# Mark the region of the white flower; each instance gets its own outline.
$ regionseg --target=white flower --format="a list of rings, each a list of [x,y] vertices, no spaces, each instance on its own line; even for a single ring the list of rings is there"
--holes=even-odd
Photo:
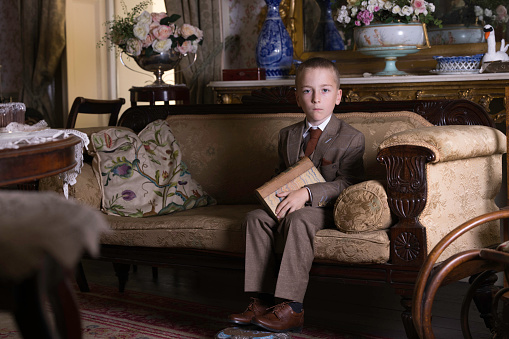
[[[369,0],[368,4],[368,8],[374,8],[379,6],[378,4],[378,0]]]
[[[140,40],[132,38],[133,39],[129,39],[126,44],[126,51],[129,55],[138,56],[141,54],[142,47],[142,43]]]
[[[427,6],[428,11],[432,13],[435,12],[435,5],[432,3],[428,3]]]
[[[352,8],[351,13],[352,13],[351,17],[355,17],[357,15],[358,9],[356,8]]]
[[[479,6],[474,6],[474,12],[476,16],[482,16],[483,14],[483,9]]]
[[[491,10],[487,8],[484,10],[484,15],[487,17],[492,17],[493,15],[493,14],[492,10]]]
[[[401,12],[403,16],[408,16],[412,15],[413,11],[413,8],[410,6],[406,5],[402,8]]]
[[[172,41],[169,39],[167,40],[156,40],[152,43],[152,47],[154,51],[160,53],[165,52],[171,49],[172,45]]]
[[[391,10],[393,7],[393,3],[389,1],[385,1],[383,7],[386,10]]]
[[[141,40],[145,40],[150,30],[150,28],[149,24],[137,23],[133,28],[133,32],[136,38],[140,39]]]
[[[345,5],[343,5],[338,11],[337,18],[336,20],[340,23],[347,23],[346,20],[351,18],[348,15],[348,11]]]
[[[147,11],[143,11],[139,16],[135,18],[135,22],[138,23],[145,24],[149,24],[152,22],[152,18],[151,14]]]
[[[392,7],[392,13],[394,14],[398,14],[402,15],[401,12],[402,11],[400,7],[397,5],[396,5]]]

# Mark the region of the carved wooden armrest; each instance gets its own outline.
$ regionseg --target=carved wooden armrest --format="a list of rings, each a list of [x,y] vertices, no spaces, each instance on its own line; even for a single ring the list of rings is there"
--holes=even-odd
[[[428,194],[427,170],[436,164],[449,162],[453,164],[457,161],[500,155],[505,152],[505,135],[494,128],[483,126],[436,126],[413,129],[394,134],[382,142],[379,149],[377,160],[387,168],[387,188],[388,202],[392,212],[399,218],[398,223],[390,229],[391,245],[391,257],[392,263],[408,266],[419,266],[425,261],[428,252],[427,248],[426,229],[418,220],[426,206]]]
[[[425,147],[402,145],[385,148],[381,150],[378,155],[377,160],[386,166],[387,172],[387,189],[388,203],[391,210],[399,219],[398,223],[390,228],[391,250],[391,263],[408,266],[420,266],[426,258],[427,251],[426,230],[420,223],[418,219],[426,204],[427,191],[426,172],[426,164],[436,159],[433,152]]]

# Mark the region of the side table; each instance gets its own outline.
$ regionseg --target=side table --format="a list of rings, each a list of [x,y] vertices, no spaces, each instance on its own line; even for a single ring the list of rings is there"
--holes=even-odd
[[[80,141],[79,137],[73,136],[64,139],[37,144],[23,145],[16,149],[6,149],[0,150],[0,186],[7,185],[25,183],[45,177],[55,175],[73,168],[76,164],[75,155],[75,147]]]
[[[29,277],[19,282],[0,281],[0,309],[9,311],[14,314],[17,324],[24,338],[42,338],[47,339],[57,337],[49,321],[44,301],[49,299],[52,304],[56,328],[61,338],[81,339],[81,323],[79,310],[73,288],[68,276],[68,272],[49,255],[45,254],[41,259],[44,264],[39,270]],[[57,174],[73,168],[76,164],[75,155],[75,146],[81,141],[75,135],[61,140],[45,142],[38,144],[22,145],[17,149],[0,149],[0,186],[25,182]],[[8,190],[2,194],[9,194]]]
[[[137,87],[133,87],[129,89],[130,93],[131,106],[133,107],[137,106],[137,102],[148,102],[154,106],[156,101],[164,101],[164,105],[169,105],[169,101],[172,100],[180,101],[184,104],[189,104],[190,100],[190,93],[189,89],[184,85],[169,85],[165,86],[155,86]]]

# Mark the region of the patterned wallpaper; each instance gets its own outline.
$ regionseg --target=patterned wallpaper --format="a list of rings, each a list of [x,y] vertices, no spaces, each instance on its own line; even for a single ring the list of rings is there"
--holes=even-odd
[[[255,68],[257,67],[256,63],[255,52],[258,36],[258,27],[261,27],[261,23],[265,19],[261,13],[262,9],[265,5],[265,0],[223,0],[222,6],[227,6],[227,10],[229,16],[225,22],[224,30],[225,38],[229,36],[236,38],[232,44],[226,50],[224,58],[224,69],[232,69]]]
[[[0,70],[1,84],[1,90],[0,95],[6,97],[13,96],[15,100],[18,95],[22,85],[21,76],[22,68],[21,47],[20,43],[19,20],[16,4],[16,1],[8,0],[6,1],[2,0],[0,3],[0,65],[2,66]]]

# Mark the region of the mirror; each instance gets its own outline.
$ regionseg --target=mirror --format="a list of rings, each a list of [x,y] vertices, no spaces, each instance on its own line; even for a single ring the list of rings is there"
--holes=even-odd
[[[503,38],[509,39],[509,31],[506,27],[509,23],[509,17],[507,13],[507,0],[430,0],[435,6],[434,16],[443,21],[443,28],[433,27],[428,27],[428,31],[432,33],[431,43],[435,45],[450,44],[475,43],[483,42],[482,26],[489,23],[495,28],[498,42]],[[302,52],[309,52],[350,50],[354,48],[351,29],[347,31],[334,19],[340,7],[347,4],[347,0],[296,0],[298,8],[296,12],[298,25],[302,26]],[[324,40],[325,35],[330,37]]]
[[[436,7],[435,16],[444,21],[444,29],[433,33],[436,28],[428,27],[428,32],[430,36],[431,48],[409,56],[398,59],[398,68],[409,71],[413,74],[429,74],[436,64],[432,57],[438,55],[447,56],[480,54],[486,52],[486,45],[483,41],[482,23],[475,14],[475,6],[487,4],[492,7],[490,17],[483,11],[483,18],[495,27],[497,40],[504,38],[509,42],[509,17],[507,13],[507,0],[432,0]],[[343,75],[358,76],[366,72],[375,72],[383,68],[383,62],[363,55],[353,50],[353,40],[348,32],[343,32],[339,24],[334,21],[335,12],[341,5],[346,4],[346,0],[337,0],[333,3],[329,0],[285,0],[290,1],[293,14],[289,19],[291,23],[289,30],[294,43],[294,57],[299,60],[305,60],[314,56],[321,56],[335,61]],[[323,40],[325,26],[331,25],[331,18],[338,31],[342,41],[325,47]],[[465,32],[459,32],[459,28],[468,28],[474,30]],[[481,40],[471,40],[475,36]],[[332,46],[334,50],[326,50]]]

